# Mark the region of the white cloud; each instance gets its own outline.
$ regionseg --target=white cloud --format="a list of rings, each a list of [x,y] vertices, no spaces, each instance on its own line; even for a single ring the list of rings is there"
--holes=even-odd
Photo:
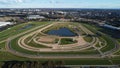
[[[11,4],[18,3],[22,3],[24,1],[22,0],[0,0],[0,4]]]
[[[22,0],[14,0],[18,3],[22,3],[24,1]]]

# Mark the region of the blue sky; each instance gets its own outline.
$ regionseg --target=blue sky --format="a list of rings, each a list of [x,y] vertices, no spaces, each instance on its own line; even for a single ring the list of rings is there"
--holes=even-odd
[[[120,8],[120,0],[0,0],[0,8]]]

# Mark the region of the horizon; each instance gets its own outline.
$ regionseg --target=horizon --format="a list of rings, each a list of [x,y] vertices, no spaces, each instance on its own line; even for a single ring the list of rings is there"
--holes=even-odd
[[[120,3],[119,5],[120,1],[119,0],[113,1],[115,0],[99,0],[101,1],[97,0],[71,0],[67,1],[63,0],[41,0],[43,1],[37,0],[33,0],[35,1],[29,0],[0,0],[0,8],[86,8],[95,9],[93,8],[102,9],[120,9]]]
[[[0,8],[1,9],[118,9],[119,11],[120,8]]]

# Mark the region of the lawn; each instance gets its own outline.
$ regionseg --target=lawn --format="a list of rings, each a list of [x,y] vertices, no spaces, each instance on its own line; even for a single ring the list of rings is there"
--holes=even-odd
[[[60,41],[60,45],[72,44],[77,43],[77,41],[72,39],[73,38],[62,38]]]
[[[82,55],[95,54],[100,54],[95,50],[85,50],[77,52],[35,52],[26,50],[19,47],[17,43],[16,43],[19,38],[20,37],[17,38],[12,40],[11,43],[11,47],[15,50],[19,52],[25,53],[28,54],[36,55],[40,54],[47,55],[55,55],[53,54],[60,55],[67,55],[70,54],[68,55],[73,54],[76,55],[74,54]]]
[[[1,43],[0,44],[0,48],[1,50],[5,50],[5,42]]]
[[[87,42],[92,42],[93,39],[92,36],[86,36],[82,38]]]
[[[102,35],[102,39],[103,38],[106,40],[107,44],[105,47],[100,50],[103,52],[105,52],[111,50],[115,47],[115,44],[112,39],[111,41],[111,38],[108,38],[110,37],[106,35]]]
[[[42,48],[51,48],[49,47],[35,43],[32,38],[32,41],[31,38],[34,36],[28,36],[30,37],[26,38],[24,42],[28,45],[33,47]],[[31,40],[31,42],[27,43],[30,39]]]
[[[20,61],[25,60],[27,59],[25,58],[16,56],[8,52],[0,52],[0,61],[5,61],[16,60],[20,60],[18,61],[22,60]],[[27,60],[30,60],[28,57]]]
[[[89,24],[82,23],[83,26],[85,26],[86,28],[89,28],[89,30],[91,30],[92,32],[101,34],[101,36],[98,36],[99,37],[103,38],[106,41],[107,45],[104,48],[101,49],[102,52],[104,52],[111,50],[115,47],[115,44],[113,40],[110,36],[108,36],[107,34],[105,34],[97,30],[97,29],[99,29],[98,27]],[[96,36],[97,36],[97,35]]]
[[[33,22],[29,23],[25,23],[17,25],[8,29],[1,32],[0,33],[0,41],[7,39],[9,37],[13,36],[22,32],[24,32],[35,27],[45,24],[49,23],[47,22]],[[29,28],[23,29],[20,28],[24,28],[22,27],[29,25],[27,24],[31,24],[35,25]]]
[[[111,65],[111,63],[107,60],[106,59],[24,59],[24,60],[17,60],[17,61],[38,61],[42,63],[46,62],[46,61],[53,61],[53,62],[62,61],[65,63],[65,65]],[[3,64],[4,61],[2,61],[0,62],[0,67]],[[18,57],[16,59],[19,59]],[[20,58],[21,59],[21,58]],[[12,61],[12,60],[11,60]],[[15,60],[14,61],[15,61]]]

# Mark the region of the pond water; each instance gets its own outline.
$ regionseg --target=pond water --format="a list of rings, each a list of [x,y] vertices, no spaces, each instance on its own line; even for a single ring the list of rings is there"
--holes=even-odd
[[[52,30],[48,31],[47,35],[48,34],[51,35],[64,36],[76,36],[78,35],[67,28],[61,28],[57,30]]]
[[[21,30],[25,29],[30,28],[35,25],[32,24],[29,24],[19,29]]]

